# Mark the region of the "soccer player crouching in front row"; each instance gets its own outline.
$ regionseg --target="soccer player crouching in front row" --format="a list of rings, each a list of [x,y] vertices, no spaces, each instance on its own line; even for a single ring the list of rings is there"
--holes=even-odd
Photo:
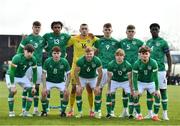
[[[22,99],[22,109],[24,110],[21,116],[30,117],[33,115],[28,112],[29,111],[32,104],[33,97],[33,93],[34,95],[36,91],[35,88],[35,86],[37,78],[37,65],[35,57],[33,56],[34,48],[31,44],[27,44],[24,48],[24,53],[16,54],[12,59],[12,63],[11,63],[7,74],[6,75],[6,83],[9,90],[8,102],[9,106],[9,117],[13,117],[15,116],[14,107],[14,95],[15,95],[17,91],[16,86],[15,84],[17,83],[23,88]],[[30,67],[32,67],[33,71],[33,75],[32,80],[34,85],[32,87],[31,83],[25,74],[27,70]]]
[[[46,60],[43,66],[43,82],[42,97],[41,102],[42,100],[42,106],[43,110],[41,114],[41,116],[47,116],[48,104],[48,102],[47,97],[50,92],[51,89],[54,88],[58,88],[60,92],[62,91],[64,96],[62,102],[61,107],[61,111],[60,116],[62,117],[66,117],[66,115],[65,111],[68,104],[68,100],[69,96],[68,88],[70,77],[70,67],[68,62],[65,58],[61,58],[61,51],[59,47],[56,46],[52,48],[52,57],[51,57],[47,59]]]
[[[133,67],[133,76],[134,92],[134,106],[136,110],[137,114],[136,119],[138,120],[142,120],[143,118],[140,108],[139,99],[141,95],[144,91],[145,90],[147,90],[150,94],[154,95],[155,100],[154,107],[154,113],[151,120],[158,121],[160,120],[158,116],[159,109],[160,105],[160,95],[159,90],[158,73],[158,67],[157,63],[154,59],[150,58],[150,48],[146,46],[142,46],[139,50],[140,55],[140,59],[138,59],[135,63]]]
[[[98,57],[94,56],[94,49],[90,47],[87,47],[85,50],[85,56],[82,57],[78,59],[77,63],[76,61],[75,76],[78,85],[77,86],[76,95],[76,99],[78,110],[78,115],[75,117],[80,118],[82,117],[82,93],[85,86],[88,85],[90,86],[92,90],[94,90],[95,97],[99,97],[100,98],[100,88],[99,88],[102,77],[102,67],[100,59]],[[95,100],[95,112],[98,112],[99,108],[100,107],[98,107],[101,101],[100,100],[98,101]],[[97,70],[97,75],[96,73]]]
[[[125,92],[125,94],[127,94],[129,98],[129,114],[130,114],[129,118],[133,118],[133,94],[131,74],[132,74],[132,69],[131,65],[128,61],[124,60],[125,53],[124,52],[122,49],[118,49],[115,53],[115,60],[112,60],[108,65],[108,82],[107,97],[106,102],[107,110],[107,114],[106,118],[110,118],[114,116],[111,115],[112,107],[116,106],[115,105],[115,95],[117,88],[122,88]]]

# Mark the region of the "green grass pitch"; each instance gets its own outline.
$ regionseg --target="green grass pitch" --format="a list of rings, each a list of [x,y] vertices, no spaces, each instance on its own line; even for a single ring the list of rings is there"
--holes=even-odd
[[[8,106],[7,102],[8,92],[7,88],[4,82],[0,82],[0,125],[180,125],[180,86],[168,86],[168,98],[169,102],[168,107],[169,108],[168,112],[170,120],[168,121],[163,121],[155,122],[151,120],[146,120],[138,121],[136,120],[122,119],[118,117],[122,111],[122,109],[121,90],[116,91],[116,100],[115,113],[117,116],[117,118],[105,119],[106,113],[106,108],[105,103],[106,99],[105,96],[106,88],[104,89],[103,94],[103,98],[102,111],[103,117],[100,119],[91,118],[88,116],[89,112],[89,105],[87,99],[86,91],[84,89],[83,100],[83,117],[79,119],[74,118],[76,117],[66,118],[62,118],[59,116],[59,112],[56,108],[56,110],[51,110],[48,115],[48,117],[21,117],[17,116],[21,113],[21,95],[22,89],[18,86],[17,85],[18,92],[16,96],[15,97],[15,109],[16,117],[12,118],[8,118]],[[50,104],[55,105],[59,105],[59,93],[56,88],[51,91],[51,99]],[[146,100],[145,95],[144,93],[142,98],[141,96],[141,109],[144,117],[147,113]],[[161,106],[159,114],[160,118],[162,118],[162,108]],[[41,104],[39,101],[39,110],[41,110]],[[75,103],[75,113],[77,113],[77,108]],[[30,112],[32,112],[33,108],[33,106],[32,105]],[[67,108],[68,112],[69,108]]]

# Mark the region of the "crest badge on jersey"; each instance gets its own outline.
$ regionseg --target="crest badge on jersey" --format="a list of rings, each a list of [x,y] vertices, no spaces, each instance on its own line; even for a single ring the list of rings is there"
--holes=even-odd
[[[29,65],[32,66],[33,62],[29,62]]]
[[[125,72],[126,70],[126,68],[122,68],[122,71]]]
[[[90,40],[89,39],[85,42],[90,43]]]
[[[66,38],[63,36],[61,36],[60,39],[63,40]]]
[[[151,70],[152,68],[152,66],[148,66],[148,70]]]
[[[160,46],[160,43],[158,42],[157,41],[156,46]]]
[[[95,68],[96,66],[96,64],[92,63],[92,67]]]
[[[136,45],[136,41],[132,41],[132,44],[135,45]]]
[[[63,69],[64,67],[64,65],[60,65],[60,69]]]

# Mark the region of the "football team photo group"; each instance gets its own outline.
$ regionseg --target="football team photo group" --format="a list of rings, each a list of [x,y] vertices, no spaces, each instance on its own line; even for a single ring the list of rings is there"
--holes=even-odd
[[[149,24],[149,29],[151,36],[146,42],[139,39],[135,38],[136,28],[133,24],[128,25],[124,30],[127,37],[123,39],[119,40],[112,37],[113,29],[113,24],[109,23],[102,24],[103,37],[98,37],[89,32],[89,26],[85,23],[80,24],[79,29],[79,35],[70,35],[66,33],[62,33],[63,25],[62,21],[54,21],[50,24],[52,31],[41,36],[40,33],[42,26],[40,21],[34,21],[32,24],[32,33],[23,38],[19,45],[18,45],[16,54],[12,58],[8,70],[5,76],[5,80],[8,90],[7,97],[8,107],[7,116],[10,118],[14,118],[18,116],[23,116],[20,118],[33,118],[36,116],[48,119],[49,116],[53,107],[59,111],[59,118],[79,118],[80,121],[84,116],[84,111],[88,111],[88,116],[97,120],[101,120],[102,118],[106,118],[110,120],[114,118],[118,118],[141,121],[145,120],[162,121],[166,121],[171,120],[168,115],[168,102],[167,79],[171,74],[172,70],[172,64],[169,43],[159,35],[160,31],[160,24],[156,23]],[[56,102],[59,106],[51,106],[51,100],[49,99],[56,97],[52,94],[54,87],[58,92]],[[68,56],[67,49],[71,47],[73,48],[72,65],[67,58]],[[16,112],[17,100],[20,102],[21,113]],[[83,97],[87,99],[88,110],[84,109],[83,104],[85,104]],[[17,92],[22,92],[21,97],[15,100]],[[116,94],[118,89],[122,90],[120,96]],[[115,105],[122,112],[120,113],[116,112]],[[146,102],[142,107],[141,103],[144,98]],[[165,68],[165,57],[167,60],[167,68]],[[105,105],[106,111],[102,110],[102,105]],[[122,99],[120,102],[116,103],[117,99]],[[146,107],[146,113],[141,112]],[[45,58],[43,54],[48,54]],[[120,108],[118,104],[123,105]],[[104,96],[105,100],[102,100]],[[33,112],[30,111],[32,108]]]

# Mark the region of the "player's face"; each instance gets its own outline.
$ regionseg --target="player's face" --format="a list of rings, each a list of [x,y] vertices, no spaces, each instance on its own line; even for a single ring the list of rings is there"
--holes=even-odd
[[[104,27],[103,30],[104,36],[106,37],[110,37],[112,32],[112,28],[111,27],[109,28]]]
[[[60,24],[57,24],[53,25],[52,29],[55,34],[59,34],[62,29],[62,28]]]
[[[33,55],[33,53],[31,52],[26,51],[28,50],[24,50],[24,56],[28,59],[30,59]]]
[[[33,33],[37,35],[40,33],[41,27],[42,26],[33,26],[32,29],[33,29]]]
[[[117,55],[115,56],[116,62],[122,63],[120,62],[123,62],[124,58],[124,55]]]
[[[92,52],[87,52],[85,55],[87,61],[91,61],[94,55],[94,51],[90,51]]]
[[[53,59],[54,61],[58,61],[60,59],[61,53],[62,52],[57,52],[53,51],[52,53]]]
[[[150,54],[149,52],[145,52],[143,53],[144,52],[140,53],[140,57],[142,61],[143,60],[145,62],[147,62],[149,60]]]
[[[127,29],[126,33],[127,35],[128,40],[129,39],[133,39],[135,34],[135,29]]]
[[[80,31],[81,35],[86,36],[88,35],[89,30],[87,25],[81,25],[80,27]]]
[[[152,35],[152,37],[158,37],[159,32],[159,28],[157,27],[152,27],[150,30],[150,31]]]

